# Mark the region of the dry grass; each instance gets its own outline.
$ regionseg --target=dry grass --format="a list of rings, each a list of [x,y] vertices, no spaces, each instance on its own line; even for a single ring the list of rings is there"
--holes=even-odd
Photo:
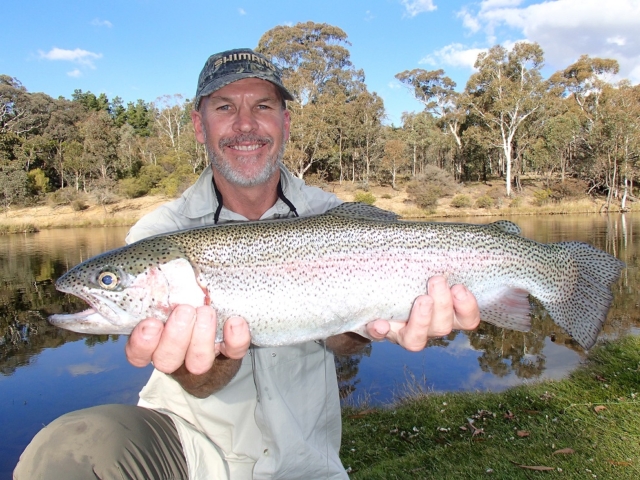
[[[492,183],[466,183],[460,192],[470,197],[472,207],[456,208],[451,205],[452,196],[439,199],[437,205],[431,210],[422,209],[413,202],[402,185],[397,191],[388,186],[371,185],[366,193],[375,197],[375,206],[395,212],[405,219],[433,219],[451,217],[592,213],[602,212],[605,205],[605,200],[586,197],[560,202],[550,202],[538,207],[535,193],[543,189],[542,183],[528,181],[527,185],[516,197],[508,198],[501,195],[502,182],[496,181]],[[79,210],[70,205],[64,206],[41,205],[28,208],[12,208],[0,213],[0,234],[34,231],[45,229],[59,228],[119,226],[132,225],[141,217],[171,199],[163,196],[146,196],[140,198],[123,200],[110,205],[97,205],[88,203],[85,209]],[[344,201],[354,201],[357,195],[363,193],[359,184],[345,183],[322,184],[324,190],[334,193]],[[476,208],[476,199],[487,196],[494,199],[494,208]],[[634,211],[640,210],[640,204],[629,203],[628,207]],[[618,211],[620,206],[614,205],[611,210]]]

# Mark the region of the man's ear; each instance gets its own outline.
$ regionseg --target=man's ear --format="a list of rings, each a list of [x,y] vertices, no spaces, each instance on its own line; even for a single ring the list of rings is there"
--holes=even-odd
[[[195,133],[195,138],[199,143],[204,144],[205,142],[205,138],[204,125],[202,116],[201,112],[196,110],[191,110],[191,118]]]

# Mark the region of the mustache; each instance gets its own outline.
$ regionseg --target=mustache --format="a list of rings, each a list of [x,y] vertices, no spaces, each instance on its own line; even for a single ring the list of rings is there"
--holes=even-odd
[[[272,144],[273,140],[271,137],[252,134],[241,134],[233,137],[224,137],[219,140],[219,144],[220,150],[228,146],[237,145],[243,143],[253,143]]]

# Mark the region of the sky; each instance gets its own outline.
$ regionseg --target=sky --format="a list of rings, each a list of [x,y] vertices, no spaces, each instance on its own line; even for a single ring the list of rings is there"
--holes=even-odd
[[[538,42],[545,53],[545,78],[575,62],[582,54],[619,60],[620,69],[619,79],[626,78],[636,85],[640,80],[640,0],[479,0],[224,0],[103,0],[99,2],[82,0],[23,0],[3,2],[3,25],[0,31],[0,73],[17,78],[29,91],[70,98],[75,89],[121,97],[126,102],[142,99],[149,102],[163,95],[182,94],[186,99],[194,96],[198,75],[209,55],[227,49],[245,47],[255,48],[262,34],[276,26],[310,21],[338,26],[348,35],[352,64],[365,71],[367,88],[384,98],[388,124],[401,125],[401,113],[420,111],[422,107],[409,90],[394,78],[396,73],[417,68],[428,70],[443,69],[457,84],[458,91],[464,89],[478,54],[499,43],[509,49],[518,41]]]

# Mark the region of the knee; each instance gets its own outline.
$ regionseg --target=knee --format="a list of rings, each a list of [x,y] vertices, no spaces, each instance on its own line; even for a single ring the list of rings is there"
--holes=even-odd
[[[150,427],[148,419],[161,414],[138,407],[125,405],[104,405],[69,413],[58,418],[38,433],[24,451],[14,473],[14,479],[95,478],[99,471],[98,478],[120,478],[124,465],[129,462],[132,448],[137,445],[143,450],[145,445],[139,446],[137,440],[146,438]]]

